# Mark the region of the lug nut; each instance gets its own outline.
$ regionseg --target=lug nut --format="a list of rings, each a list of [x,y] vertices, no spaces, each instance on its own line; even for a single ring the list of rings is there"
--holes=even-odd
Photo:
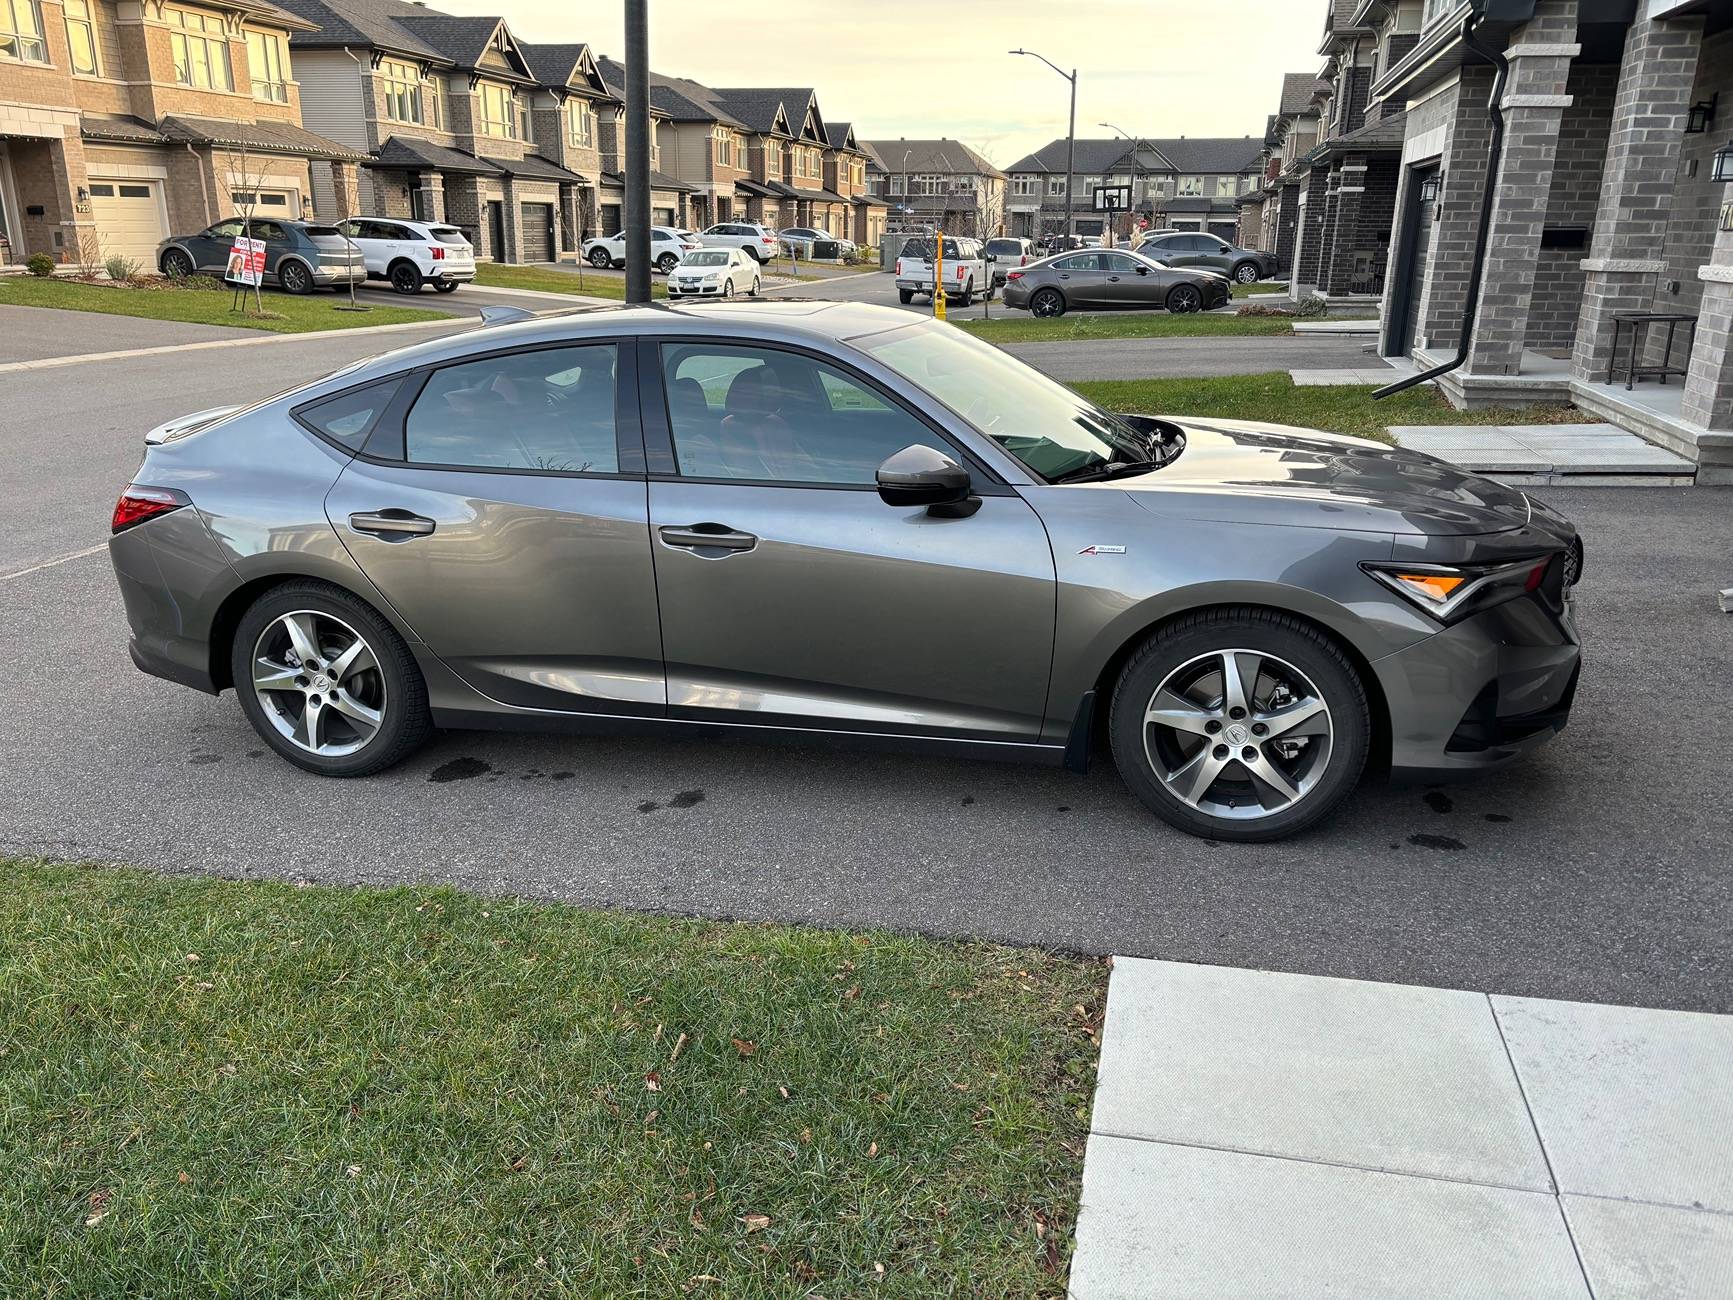
[[[1230,752],[1229,748],[1224,745],[1217,745],[1213,751],[1213,757],[1217,759],[1224,759],[1228,757]]]
[[[1267,725],[1260,723],[1254,723],[1252,727],[1252,731],[1254,735],[1261,736],[1265,735],[1268,730]]]
[[[1237,706],[1230,709],[1230,717],[1236,720],[1243,719],[1246,715],[1246,709]]]
[[[1255,747],[1247,746],[1242,750],[1242,758],[1248,762],[1255,761],[1258,755],[1258,752]]]
[[[1206,723],[1205,729],[1208,734],[1216,734],[1221,730],[1222,726],[1221,721],[1212,719]]]

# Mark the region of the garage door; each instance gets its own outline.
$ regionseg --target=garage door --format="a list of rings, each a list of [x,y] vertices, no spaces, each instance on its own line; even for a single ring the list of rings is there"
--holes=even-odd
[[[671,228],[677,226],[675,209],[664,207],[652,208],[652,223]]]
[[[554,260],[552,230],[553,208],[551,204],[523,203],[521,207],[521,239],[522,257],[525,262],[550,262]]]
[[[91,179],[88,186],[102,256],[121,255],[138,261],[144,269],[154,270],[157,245],[167,236],[160,193],[160,182]]]

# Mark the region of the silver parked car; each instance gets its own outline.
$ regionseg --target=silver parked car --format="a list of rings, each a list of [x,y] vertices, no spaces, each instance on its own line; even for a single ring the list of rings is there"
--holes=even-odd
[[[1178,828],[1226,840],[1273,839],[1317,822],[1373,767],[1430,777],[1486,771],[1565,725],[1580,658],[1571,600],[1583,553],[1572,525],[1524,494],[1423,455],[1348,437],[1231,421],[1112,415],[993,347],[943,323],[865,304],[791,302],[594,310],[486,327],[385,354],[248,408],[205,412],[151,432],[142,466],[115,508],[110,549],[141,670],[211,693],[234,687],[244,714],[276,754],[317,774],[361,777],[403,760],[438,726],[807,736],[1086,766],[1099,732],[1138,798]]]
[[[1222,276],[1203,270],[1170,268],[1125,250],[1083,250],[1050,257],[1029,266],[1007,272],[1003,296],[1006,307],[1029,310],[1036,317],[1055,317],[1073,309],[1159,308],[1178,314],[1226,307],[1231,299],[1231,284]]]

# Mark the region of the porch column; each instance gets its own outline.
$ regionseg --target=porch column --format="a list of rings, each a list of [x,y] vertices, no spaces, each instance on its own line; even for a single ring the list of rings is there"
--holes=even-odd
[[[328,164],[331,176],[333,197],[336,210],[332,220],[340,221],[350,218],[362,210],[359,195],[359,178],[357,165],[351,161],[331,160]]]
[[[1273,220],[1275,235],[1273,251],[1278,259],[1279,269],[1293,279],[1295,275],[1294,259],[1295,255],[1295,241],[1299,212],[1299,180],[1293,180],[1282,183],[1279,198],[1274,205],[1275,213]]]
[[[446,221],[446,203],[443,175],[437,171],[427,170],[419,173],[417,189],[417,202],[424,220],[442,223]]]
[[[559,185],[559,205],[561,232],[560,242],[563,249],[575,255],[580,251],[583,237],[583,215],[580,188],[577,183],[567,182]]]
[[[496,251],[497,260],[514,264],[523,262],[521,231],[521,209],[516,182],[512,176],[505,176],[501,183],[502,205],[502,223],[505,249]]]
[[[1534,17],[1520,30],[1506,53],[1512,66],[1503,101],[1507,129],[1495,188],[1490,233],[1478,315],[1466,366],[1470,374],[1513,375],[1520,372],[1542,232],[1547,217],[1563,116],[1573,99],[1566,91],[1571,62],[1582,50],[1577,42],[1577,0],[1539,0]]]
[[[1698,277],[1704,284],[1696,336],[1684,392],[1682,413],[1685,420],[1715,433],[1733,433],[1733,230],[1718,230],[1710,264],[1699,269]],[[1733,483],[1733,444],[1700,455],[1699,483]],[[1733,185],[1724,189],[1725,200],[1733,203]]]
[[[1310,168],[1305,179],[1305,202],[1300,211],[1299,229],[1296,236],[1295,265],[1290,287],[1290,296],[1296,299],[1302,298],[1313,292],[1319,283],[1323,256],[1324,231],[1328,205],[1329,169],[1323,166]]]
[[[1590,256],[1581,263],[1586,279],[1572,356],[1572,375],[1582,380],[1604,379],[1611,356],[1614,314],[1648,309],[1652,305],[1657,276],[1668,270],[1664,252],[1673,208],[1682,137],[1693,92],[1705,21],[1702,15],[1657,21],[1639,13],[1629,29],[1615,97],[1604,177],[1596,213]]]

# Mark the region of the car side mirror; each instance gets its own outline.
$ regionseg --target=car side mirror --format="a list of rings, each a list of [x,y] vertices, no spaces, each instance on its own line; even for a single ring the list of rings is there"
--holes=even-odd
[[[933,448],[916,443],[894,453],[879,466],[876,475],[879,496],[889,506],[927,506],[931,513],[946,517],[973,514],[981,502],[970,494],[971,481],[967,469]]]
[[[1136,269],[1136,273],[1140,276],[1147,276],[1149,272],[1149,268],[1140,265]]]
[[[999,260],[997,255],[989,253],[985,255],[985,261],[989,263],[995,262]]]

